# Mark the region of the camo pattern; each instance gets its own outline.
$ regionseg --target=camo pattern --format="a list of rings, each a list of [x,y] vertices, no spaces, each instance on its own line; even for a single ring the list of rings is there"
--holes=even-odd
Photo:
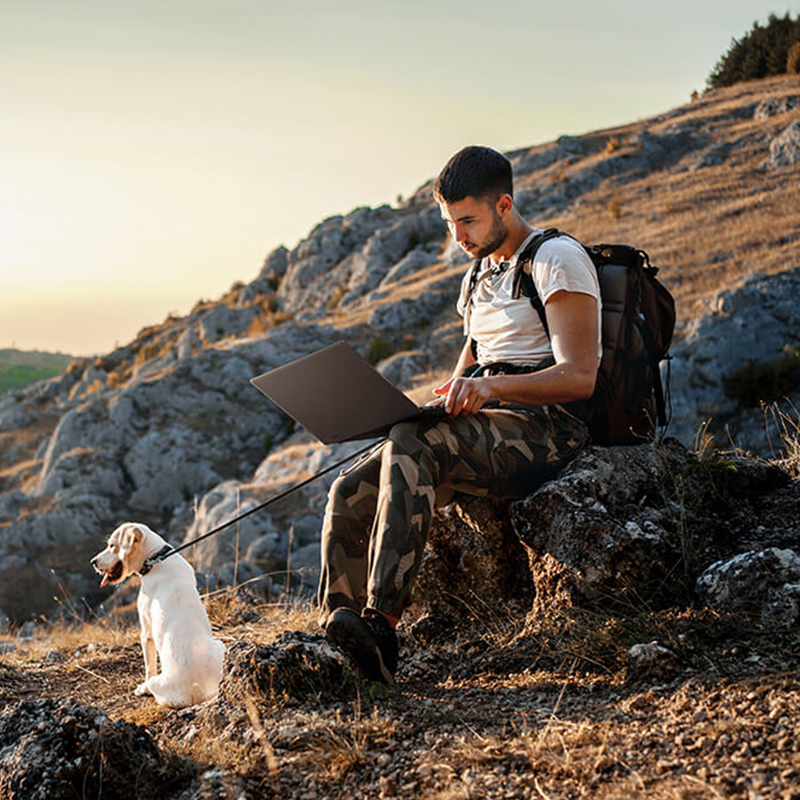
[[[589,437],[584,423],[559,406],[487,410],[471,416],[399,423],[392,428],[388,438],[340,474],[331,488],[323,522],[321,548],[321,576],[318,595],[321,627],[336,607],[347,606],[359,611],[367,605],[397,618],[408,605],[435,508],[448,503],[454,492],[508,498],[524,496],[552,477],[578,453]]]

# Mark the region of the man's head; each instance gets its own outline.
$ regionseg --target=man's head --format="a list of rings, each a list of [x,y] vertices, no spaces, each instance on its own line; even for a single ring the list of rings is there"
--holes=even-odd
[[[463,149],[454,155],[445,166],[438,177],[434,187],[434,196],[440,207],[442,215],[457,243],[473,258],[483,258],[495,252],[508,239],[508,217],[513,211],[513,182],[510,162],[501,154],[487,147],[471,146]]]
[[[434,187],[434,197],[440,204],[457,202],[469,197],[486,201],[496,202],[504,193],[513,196],[513,184],[511,163],[501,154],[491,148],[480,146],[468,146],[453,155],[440,173]]]

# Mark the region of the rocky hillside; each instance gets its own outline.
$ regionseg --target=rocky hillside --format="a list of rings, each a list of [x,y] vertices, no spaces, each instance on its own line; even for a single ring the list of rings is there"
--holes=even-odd
[[[350,342],[404,389],[422,391],[451,364],[461,339],[453,301],[466,262],[447,238],[427,183],[398,207],[363,208],[324,220],[292,250],[280,247],[269,255],[255,281],[235,284],[219,301],[198,303],[189,315],[147,327],[130,343],[98,359],[73,361],[61,375],[0,399],[0,604],[4,616],[19,622],[63,606],[100,601],[87,560],[118,521],[138,518],[178,543],[247,508],[291,482],[341,458],[350,446],[323,449],[250,386],[247,379],[340,338]],[[564,228],[588,243],[622,241],[646,248],[677,300],[680,325],[672,364],[673,432],[691,444],[702,421],[713,418],[705,433],[761,453],[780,446],[774,429],[767,437],[758,401],[798,398],[797,355],[799,261],[800,87],[790,79],[776,79],[720,90],[653,118],[509,153],[517,178],[517,202],[533,224]],[[323,480],[287,502],[196,548],[194,561],[210,583],[254,578],[269,596],[307,592],[315,582],[319,520],[326,486]]]

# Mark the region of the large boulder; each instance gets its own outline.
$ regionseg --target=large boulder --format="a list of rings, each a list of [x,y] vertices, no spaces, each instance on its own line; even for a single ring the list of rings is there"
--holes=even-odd
[[[533,597],[533,587],[523,548],[511,525],[506,504],[484,498],[459,495],[456,501],[440,510],[434,518],[414,593],[418,622],[414,630],[425,637],[437,632],[429,629],[434,622],[439,626],[459,620],[469,623],[510,613],[523,615],[529,610]]]
[[[243,697],[263,697],[272,700],[290,697],[306,701],[311,698],[334,700],[349,699],[354,695],[358,681],[357,674],[347,657],[339,650],[331,645],[323,635],[294,631],[285,631],[271,645],[237,642],[228,645],[225,658],[217,703],[221,709],[241,703]]]
[[[650,445],[610,448],[591,448],[583,453],[557,478],[545,484],[530,496],[511,505],[511,518],[515,532],[528,551],[538,607],[556,602],[566,605],[584,605],[600,602],[628,601],[633,597],[642,597],[651,602],[666,602],[671,588],[668,580],[680,557],[676,534],[676,511],[667,501],[669,477],[686,469],[689,454],[676,443],[663,446]]]
[[[795,121],[791,124],[770,142],[770,155],[763,163],[763,168],[772,171],[795,165],[800,163],[800,122]]]

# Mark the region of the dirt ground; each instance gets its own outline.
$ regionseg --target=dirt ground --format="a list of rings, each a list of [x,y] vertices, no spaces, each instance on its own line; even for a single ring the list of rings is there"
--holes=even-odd
[[[574,611],[545,621],[507,619],[473,620],[424,646],[404,630],[398,683],[391,689],[361,683],[311,686],[302,696],[264,692],[178,711],[162,709],[151,699],[132,696],[143,669],[136,626],[122,620],[50,627],[28,640],[12,639],[17,648],[0,659],[4,713],[13,713],[18,703],[43,698],[75,702],[103,710],[109,718],[142,726],[164,756],[182,764],[177,784],[162,796],[180,798],[449,798],[800,798],[800,743],[796,735],[800,704],[800,637],[797,632],[768,628],[756,619],[689,610],[656,612],[633,608],[626,616]],[[211,601],[211,617],[218,635],[227,642],[271,642],[283,629],[315,631],[314,611],[306,606],[265,605],[231,593]],[[625,657],[631,644],[657,640],[677,656],[637,677]]]

